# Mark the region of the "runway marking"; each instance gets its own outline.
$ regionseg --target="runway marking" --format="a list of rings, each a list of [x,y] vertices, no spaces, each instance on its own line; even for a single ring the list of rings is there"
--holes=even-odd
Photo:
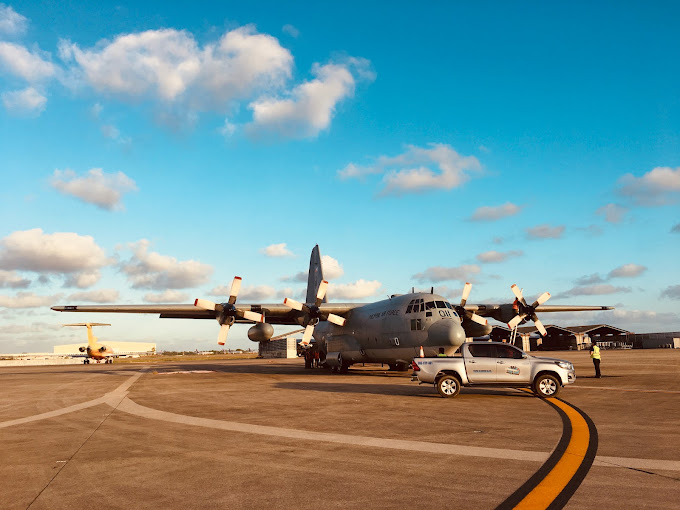
[[[0,423],[0,429],[18,425],[51,418],[103,404],[107,404],[114,408],[127,395],[127,391],[132,384],[145,372],[141,371],[134,374],[114,390],[99,398],[77,404],[63,408],[27,417],[1,422]]]
[[[558,411],[563,423],[563,433],[560,441],[548,460],[531,478],[499,505],[497,509],[532,509],[541,508],[560,509],[564,507],[580,485],[593,464],[598,444],[597,430],[591,419],[576,407],[556,398],[543,399]]]

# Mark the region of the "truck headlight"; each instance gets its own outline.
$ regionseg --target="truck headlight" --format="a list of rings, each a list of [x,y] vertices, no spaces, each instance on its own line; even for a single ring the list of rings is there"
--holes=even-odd
[[[555,363],[563,369],[572,370],[573,368],[573,367],[572,363],[563,361],[560,361]]]

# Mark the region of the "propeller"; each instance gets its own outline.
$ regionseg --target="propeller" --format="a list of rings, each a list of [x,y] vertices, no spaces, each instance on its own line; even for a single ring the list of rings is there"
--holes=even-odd
[[[335,314],[322,312],[319,308],[325,296],[328,285],[327,281],[323,280],[319,285],[316,297],[315,303],[311,305],[304,304],[289,298],[284,299],[284,305],[290,308],[304,313],[304,317],[305,330],[303,335],[302,344],[308,344],[312,336],[315,325],[319,323],[320,320],[327,321],[339,326],[344,326],[346,319]]]
[[[551,297],[551,293],[545,292],[539,296],[534,303],[530,307],[526,302],[521,291],[516,284],[512,284],[511,289],[516,298],[518,313],[507,325],[512,330],[528,317],[530,317],[543,337],[547,335],[547,331],[537,316],[535,310],[539,306],[547,301]]]
[[[465,310],[464,307],[470,294],[471,288],[472,287],[471,283],[467,282],[464,287],[460,305],[455,307],[456,311],[461,317],[465,317],[470,320],[482,325],[488,325],[488,321],[484,318],[478,315],[471,311]]]
[[[235,304],[242,282],[242,277],[236,276],[233,280],[230,292],[230,296],[228,302],[219,304],[203,299],[196,299],[194,305],[199,308],[207,310],[214,310],[216,313],[216,318],[221,326],[218,336],[218,345],[224,345],[230,328],[234,323],[237,317],[255,322],[264,322],[264,318],[262,314],[250,311],[242,310],[236,308]]]

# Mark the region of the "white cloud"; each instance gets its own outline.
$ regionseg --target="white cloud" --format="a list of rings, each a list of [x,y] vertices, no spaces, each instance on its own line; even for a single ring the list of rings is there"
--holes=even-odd
[[[19,35],[25,32],[28,24],[28,21],[26,17],[18,13],[10,6],[0,3],[0,34],[4,34],[12,36]]]
[[[134,255],[128,262],[121,264],[121,270],[125,273],[132,284],[133,288],[142,288],[158,290],[189,288],[204,284],[209,280],[213,272],[213,267],[194,260],[179,261],[175,258],[148,251],[150,244],[148,240],[144,239],[130,245]]]
[[[612,223],[618,223],[622,221],[625,215],[628,210],[626,207],[616,204],[610,203],[596,210],[596,214],[604,216],[606,221]]]
[[[101,278],[101,273],[98,271],[84,271],[84,272],[68,275],[64,283],[64,287],[88,288],[96,284]]]
[[[270,245],[260,250],[260,252],[269,257],[290,257],[295,255],[286,247],[286,243],[279,243]]]
[[[0,67],[2,67],[12,74],[21,78],[31,83],[47,79],[55,75],[56,71],[55,65],[42,57],[48,58],[48,56],[39,54],[39,50],[32,52],[27,49],[23,46],[13,43],[0,41]]]
[[[1,93],[1,96],[4,107],[12,114],[20,116],[25,116],[38,115],[44,110],[47,100],[45,96],[33,87],[28,87],[25,89]]]
[[[374,166],[358,166],[352,163],[336,173],[341,179],[356,178],[361,179],[370,174],[383,174],[381,195],[400,195],[406,193],[422,192],[437,189],[452,189],[460,186],[468,180],[472,173],[480,170],[481,166],[477,158],[470,156],[461,156],[449,145],[432,143],[426,148],[409,145],[404,153],[394,157],[380,156]]]
[[[264,285],[260,285],[256,286],[243,286],[239,293],[238,300],[261,302],[274,296],[276,292],[274,288],[270,286]]]
[[[0,288],[26,288],[30,285],[31,281],[20,276],[14,271],[8,271],[0,269]]]
[[[81,236],[75,233],[59,232],[52,234],[45,234],[40,228],[15,232],[0,240],[0,269],[13,270],[22,270],[46,273],[59,273],[68,274],[95,271],[110,263],[105,254],[104,250],[97,245],[91,236]]]
[[[68,296],[68,300],[73,301],[81,301],[99,303],[112,303],[117,301],[120,299],[119,292],[114,289],[102,289],[98,290],[95,290],[84,292],[75,293]]]
[[[578,278],[575,282],[577,285],[582,286],[592,285],[602,283],[605,281],[596,273],[593,274],[589,275]]]
[[[495,221],[500,219],[518,214],[521,211],[522,207],[509,202],[495,207],[489,206],[484,206],[477,208],[469,220],[474,221]]]
[[[220,128],[218,130],[219,133],[226,138],[230,137],[235,133],[237,129],[236,125],[230,122],[228,118],[225,118],[224,125]]]
[[[680,300],[680,285],[671,285],[662,291],[661,296],[663,298],[667,298],[675,300]]]
[[[282,99],[264,96],[252,102],[249,106],[253,112],[253,121],[249,128],[252,133],[273,132],[288,137],[302,138],[315,136],[330,125],[337,104],[345,98],[353,95],[355,86],[355,78],[352,71],[356,66],[368,67],[367,61],[360,59],[350,59],[348,64],[339,64],[313,65],[312,73],[316,78],[295,87],[290,93],[290,97]],[[360,77],[363,71],[359,70]]]
[[[413,275],[412,278],[421,282],[434,282],[451,281],[470,282],[474,280],[473,275],[481,272],[480,266],[475,265],[464,265],[456,267],[443,267],[439,266],[431,267],[420,273]]]
[[[594,285],[587,285],[575,287],[565,292],[555,295],[554,298],[557,299],[576,296],[586,296],[603,295],[623,293],[629,293],[633,290],[629,287],[618,287],[608,284],[598,284]]]
[[[189,298],[188,294],[176,290],[172,290],[168,289],[163,292],[159,293],[149,293],[145,294],[143,298],[145,302],[152,303],[179,303],[186,302]]]
[[[483,263],[497,263],[502,262],[512,257],[518,257],[523,255],[523,252],[520,250],[514,250],[506,252],[500,252],[493,250],[478,254],[476,257],[477,260]]]
[[[368,281],[361,279],[353,283],[341,284],[329,283],[328,296],[334,300],[343,299],[360,299],[375,295],[382,285],[379,281]]]
[[[561,238],[564,232],[565,228],[564,226],[557,226],[553,227],[547,224],[537,225],[537,226],[526,229],[528,237],[534,239],[545,239],[550,238],[557,239]]]
[[[677,202],[677,193],[680,192],[680,166],[674,169],[669,167],[657,167],[649,172],[638,178],[630,174],[626,174],[619,179],[618,186],[619,184],[618,192],[622,195],[631,198],[637,205],[652,206],[658,206]]]
[[[56,169],[51,180],[51,186],[64,194],[73,196],[105,210],[123,210],[122,197],[127,192],[137,190],[135,182],[123,173],[107,174],[100,168],[93,168],[87,172],[86,176],[78,177],[76,173],[70,170],[61,171]]]
[[[61,294],[46,296],[39,296],[29,292],[19,292],[14,296],[0,295],[0,307],[17,309],[22,308],[31,308],[50,307],[61,298]]]
[[[282,31],[287,34],[294,38],[300,37],[299,36],[300,32],[299,31],[296,27],[290,24],[286,24],[282,27]]]
[[[340,263],[335,259],[327,255],[322,255],[321,260],[322,265],[323,275],[326,280],[330,280],[339,278],[345,273]],[[307,282],[307,276],[306,273],[303,281]]]
[[[647,270],[647,267],[640,265],[630,263],[616,268],[611,271],[608,276],[610,278],[627,278],[636,277],[640,275]]]
[[[207,43],[201,48],[190,32],[171,29],[151,30],[117,36],[113,41],[101,41],[91,49],[81,49],[78,45],[64,40],[60,42],[60,53],[63,59],[75,62],[72,71],[82,73],[83,80],[99,91],[131,99],[146,97],[157,99],[162,103],[181,102],[191,109],[200,110],[216,108],[225,109],[230,101],[250,96],[257,90],[281,87],[290,76],[293,60],[289,51],[282,47],[274,37],[256,33],[254,26],[245,26],[224,33],[218,41]]]

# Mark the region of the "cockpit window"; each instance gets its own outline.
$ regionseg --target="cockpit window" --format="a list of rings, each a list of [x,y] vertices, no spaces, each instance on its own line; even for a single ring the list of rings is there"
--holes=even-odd
[[[435,307],[435,303],[436,302],[433,301],[425,303],[425,306],[426,310],[434,309]]]
[[[441,308],[443,309],[447,308],[445,302],[443,301],[436,301],[436,304],[437,308]]]
[[[423,299],[415,299],[410,302],[406,310],[406,313],[413,313],[420,312],[424,311],[425,307]]]

